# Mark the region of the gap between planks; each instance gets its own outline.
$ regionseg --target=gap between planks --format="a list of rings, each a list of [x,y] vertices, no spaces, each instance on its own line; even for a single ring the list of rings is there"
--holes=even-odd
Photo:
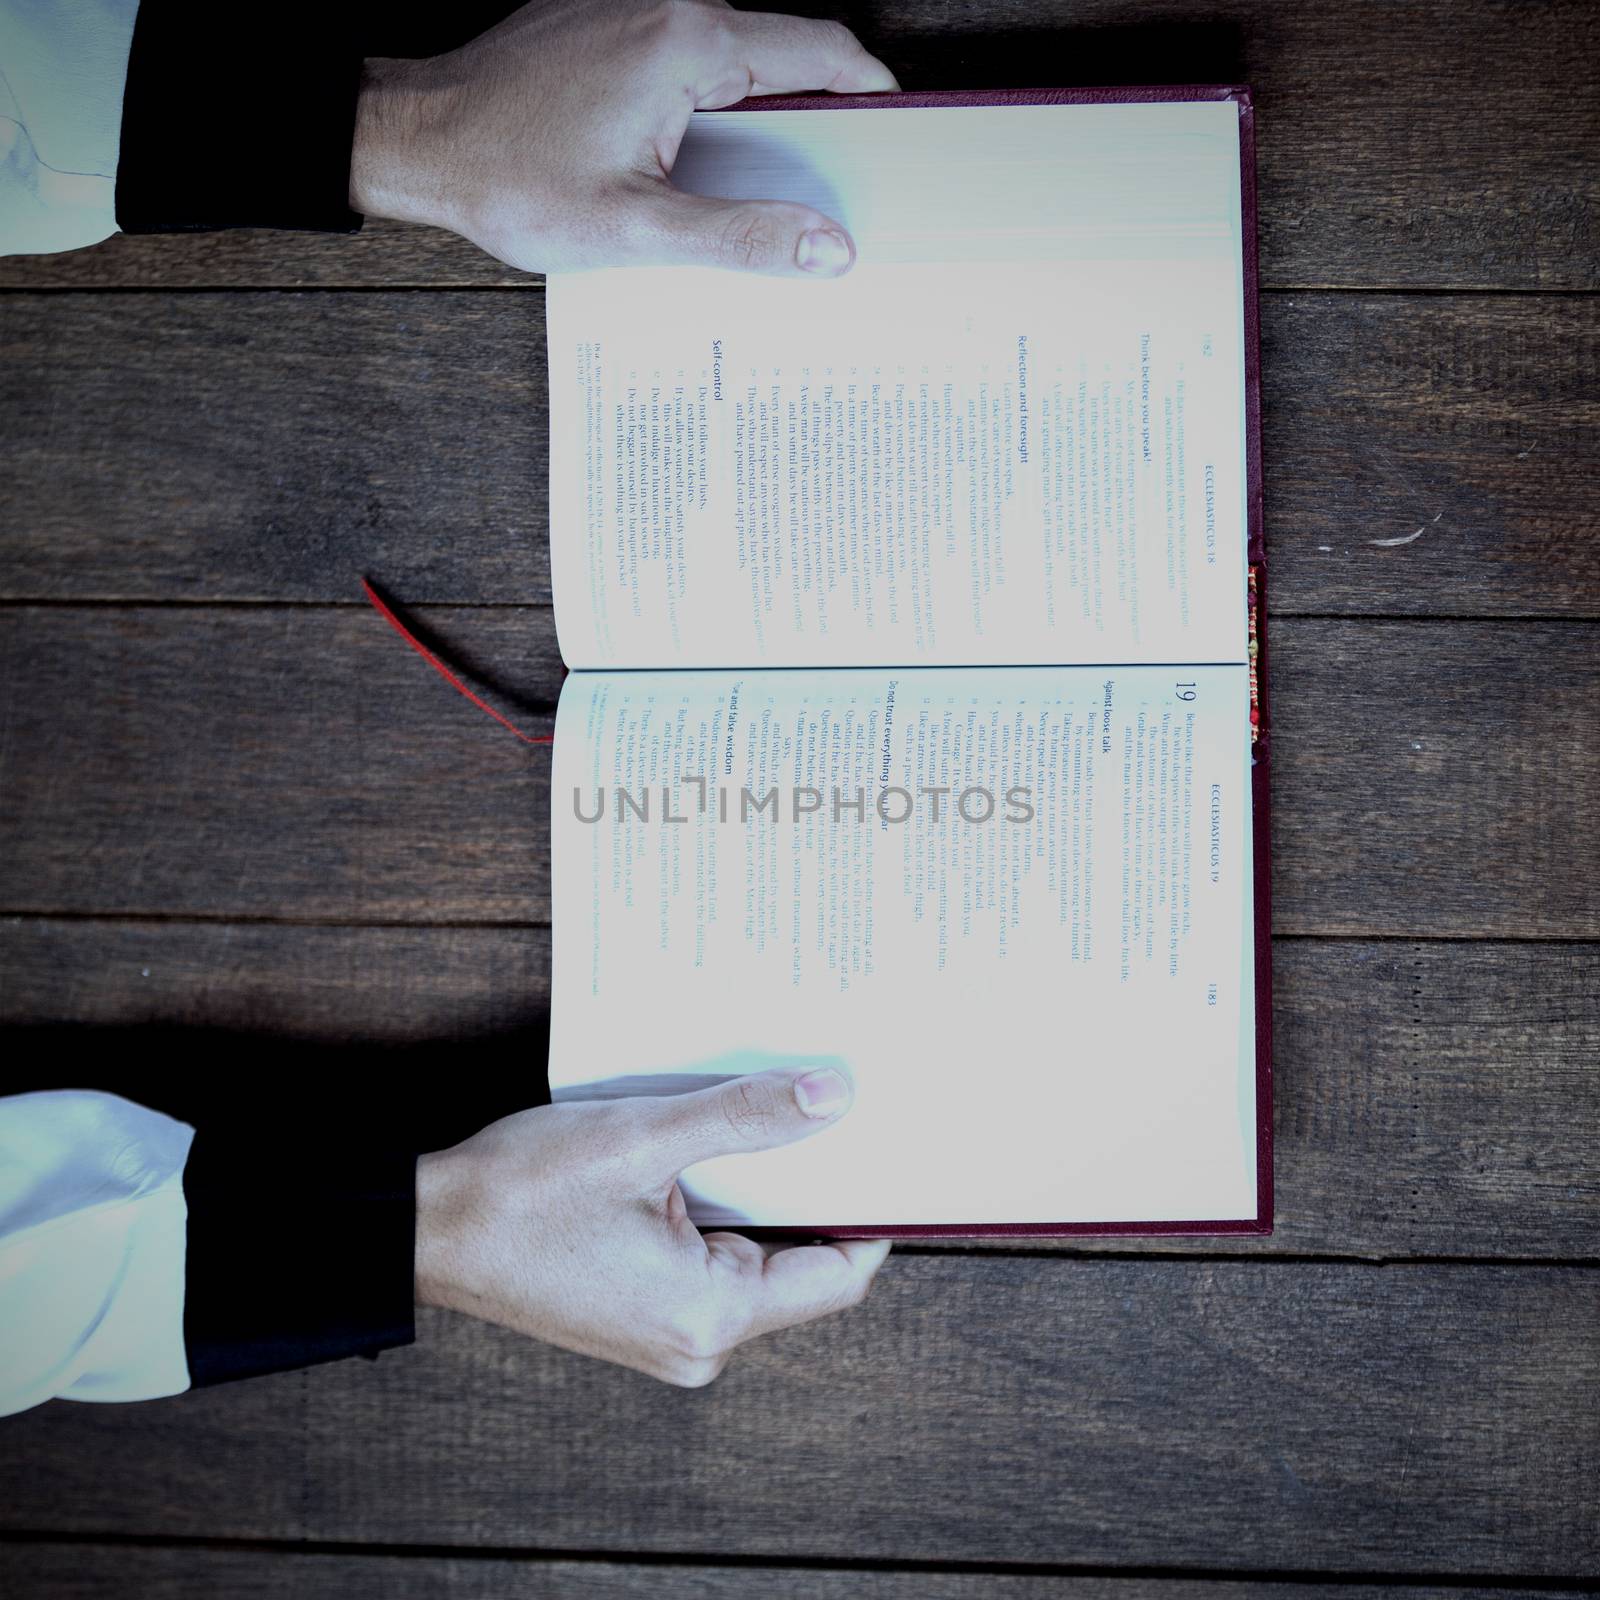
[[[0,921],[95,923],[110,925],[255,926],[360,931],[377,930],[431,932],[551,931],[554,925],[547,919],[529,919],[411,921],[394,919],[353,920],[346,918],[301,918],[231,912],[116,912],[0,906]],[[1557,934],[1530,934],[1438,935],[1422,933],[1312,933],[1302,932],[1273,932],[1273,944],[1374,944],[1477,947],[1486,944],[1540,947],[1591,947],[1600,942],[1592,936]]]
[[[235,294],[303,296],[410,294],[448,295],[462,293],[541,294],[546,288],[543,278],[521,283],[486,282],[422,283],[398,279],[374,284],[289,284],[275,283],[78,285],[60,284],[0,284],[0,301],[13,296],[87,296],[102,295],[177,296]],[[1589,298],[1600,294],[1600,288],[1588,286],[1510,286],[1494,284],[1351,284],[1310,282],[1257,285],[1260,297],[1304,294],[1358,296],[1541,298]]]
[[[0,597],[0,612],[29,610],[136,611],[322,612],[343,613],[368,610],[371,603],[360,597],[350,600],[302,600],[188,597],[158,598],[73,596],[65,597],[15,595]],[[1397,623],[1420,626],[1508,625],[1534,624],[1582,628],[1600,628],[1600,617],[1555,615],[1543,613],[1499,613],[1495,614],[1348,612],[1291,609],[1269,604],[1269,615],[1274,618],[1359,625]],[[482,614],[554,612],[552,601],[460,601],[417,599],[400,601],[409,610]],[[1194,663],[1175,661],[1136,664],[1152,666],[1186,666]],[[1124,666],[1128,663],[1098,662],[1081,664],[1095,668]],[[987,666],[968,667],[956,663],[948,670],[987,670]],[[815,670],[808,668],[773,668],[777,670]],[[1065,667],[1070,663],[1045,663]],[[673,671],[668,667],[648,670]]]
[[[773,1556],[758,1554],[643,1551],[636,1552],[545,1546],[252,1539],[156,1534],[38,1531],[17,1528],[0,1533],[0,1551],[5,1545],[247,1553],[284,1558],[300,1556],[514,1562],[532,1568],[559,1561],[596,1566],[880,1574],[1022,1577],[1306,1585],[1322,1587],[1430,1589],[1445,1586],[1493,1594],[1519,1590],[1553,1593],[1593,1593],[1593,1580],[1585,1576],[1461,1573],[1441,1569],[1423,1573],[1162,1565],[1124,1565],[931,1559],[923,1561],[876,1558]]]

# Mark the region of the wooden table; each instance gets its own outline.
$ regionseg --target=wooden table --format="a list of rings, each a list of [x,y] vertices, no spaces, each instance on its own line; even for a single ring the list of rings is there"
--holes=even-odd
[[[852,19],[909,84],[1249,80],[1259,101],[1267,495],[1274,629],[1278,1231],[1272,1239],[899,1249],[863,1310],[756,1345],[710,1390],[687,1393],[439,1314],[422,1316],[415,1349],[137,1407],[51,1406],[0,1426],[0,1585],[8,1594],[1113,1597],[1233,1594],[1265,1578],[1313,1580],[1316,1594],[1372,1583],[1575,1587],[1600,1575],[1600,259],[1600,7],[1585,0],[1392,4],[1385,0],[1081,0],[937,7],[893,0]],[[64,259],[0,262],[5,428],[0,1013],[6,1022],[150,1025],[169,1061],[224,1077],[246,1058],[285,1096],[314,1072],[418,1097],[417,1070],[514,1075],[548,993],[547,764],[463,706],[364,607],[357,575],[376,577],[538,724],[560,676],[549,606],[541,289],[445,236],[375,225],[354,241],[251,235],[118,241]]]

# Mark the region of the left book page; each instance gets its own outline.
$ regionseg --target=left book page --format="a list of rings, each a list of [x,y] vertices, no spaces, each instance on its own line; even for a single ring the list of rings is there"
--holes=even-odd
[[[697,1223],[796,1227],[1238,1221],[1256,1217],[1255,1027],[1246,670],[1242,667],[575,673],[562,688],[552,774],[554,954],[550,1082],[556,1098],[679,1091],[766,1066],[842,1058],[855,1073],[858,1102],[841,1124],[788,1149],[703,1163],[683,1179]]]
[[[806,200],[846,222],[858,239],[859,265],[838,282],[777,280],[699,268],[628,269],[552,276],[547,295],[551,421],[551,535],[557,629],[572,668],[1232,661],[1242,660],[1246,505],[1239,115],[1232,101],[1188,103],[747,111],[694,117],[676,176],[700,192]]]

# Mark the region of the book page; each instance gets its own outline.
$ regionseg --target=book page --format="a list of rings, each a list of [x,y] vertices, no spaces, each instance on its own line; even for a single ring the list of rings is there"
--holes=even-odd
[[[626,269],[551,276],[547,298],[551,408],[551,533],[558,634],[571,667],[1236,661],[1242,658],[1246,505],[1238,110],[1232,103],[754,112],[697,115],[677,166],[679,180],[706,193],[809,200],[853,229],[857,267],[837,282],[779,280],[699,268]]]
[[[843,1059],[855,1075],[857,1103],[841,1123],[792,1148],[701,1163],[683,1180],[693,1216],[701,1224],[832,1225],[1213,1220],[1255,1217],[1255,1102],[1247,676],[1240,667],[573,674],[560,699],[552,784],[555,949],[550,1079],[556,1098],[679,1092],[761,1067]]]

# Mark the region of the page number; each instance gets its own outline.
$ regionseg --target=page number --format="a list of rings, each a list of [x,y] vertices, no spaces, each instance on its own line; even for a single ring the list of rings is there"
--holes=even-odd
[[[1197,688],[1195,683],[1180,683],[1175,684],[1175,695],[1178,700],[1185,702],[1194,702],[1197,698]]]

